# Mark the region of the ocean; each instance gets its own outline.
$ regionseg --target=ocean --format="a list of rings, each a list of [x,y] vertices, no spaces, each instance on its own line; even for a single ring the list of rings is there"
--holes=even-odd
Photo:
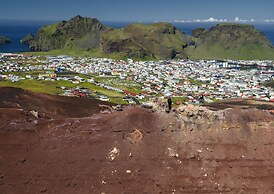
[[[0,52],[16,53],[17,52],[26,52],[30,50],[27,44],[21,44],[20,41],[23,38],[29,33],[35,34],[41,27],[48,24],[54,23],[57,21],[6,21],[0,20],[0,36],[7,36],[11,39],[11,43],[7,44],[0,44]],[[191,35],[192,30],[198,28],[204,28],[208,29],[217,24],[218,23],[172,23],[176,27],[187,34]],[[274,23],[265,23],[263,24],[253,24],[256,28],[263,32],[274,46]],[[122,28],[133,22],[101,22],[105,25],[109,26],[113,28]]]
[[[35,34],[42,26],[53,23],[52,21],[6,21],[0,20],[0,36],[8,36],[12,42],[8,44],[0,44],[0,52],[14,53],[17,52],[24,52],[29,51],[29,48],[27,44],[21,44],[20,41],[23,38],[29,33],[31,33]]]

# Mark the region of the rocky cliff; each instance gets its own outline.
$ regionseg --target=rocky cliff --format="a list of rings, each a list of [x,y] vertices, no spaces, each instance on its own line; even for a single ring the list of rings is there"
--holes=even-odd
[[[45,51],[63,48],[65,47],[70,48],[74,48],[74,49],[78,48],[85,49],[95,48],[99,47],[99,42],[101,33],[109,29],[102,24],[96,19],[87,18],[87,17],[76,16],[68,21],[63,21],[59,23],[54,24],[45,26],[40,29],[34,39],[30,42],[30,46],[32,50],[39,51]]]

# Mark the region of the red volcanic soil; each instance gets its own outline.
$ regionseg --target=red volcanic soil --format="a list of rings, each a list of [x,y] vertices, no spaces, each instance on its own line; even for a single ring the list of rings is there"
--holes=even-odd
[[[62,115],[58,119],[37,118],[22,108],[0,108],[0,193],[100,193],[137,193],[269,193],[274,193],[274,117],[269,111],[254,109],[229,109],[213,112],[201,110],[196,113],[188,111],[184,116],[185,111],[172,113],[156,112],[137,107],[126,107],[124,111],[111,114],[96,114],[88,117],[74,118]]]
[[[40,94],[27,91],[17,88],[3,87],[5,88],[0,88],[0,108],[13,108],[22,109],[28,111],[34,110],[39,112],[41,116],[46,116],[52,118],[80,117],[89,116],[100,112],[98,104],[114,105],[113,104],[99,101],[97,100],[92,100],[85,98],[74,98],[70,97],[56,96],[44,94]]]
[[[262,101],[250,99],[243,99],[238,98],[234,99],[230,99],[216,102],[204,105],[206,107],[213,110],[220,110],[228,108],[238,108],[247,109],[254,108],[262,110],[274,110],[274,103],[272,102]]]

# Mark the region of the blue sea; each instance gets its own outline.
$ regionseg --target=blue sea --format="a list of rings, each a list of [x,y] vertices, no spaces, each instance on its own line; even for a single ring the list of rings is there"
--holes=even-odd
[[[25,52],[30,50],[27,44],[20,44],[20,40],[26,36],[29,33],[35,34],[41,27],[48,24],[54,23],[57,21],[6,21],[0,20],[0,35],[8,36],[11,40],[11,44],[0,44],[0,52],[12,52],[10,53],[19,52]],[[192,30],[199,28],[204,28],[208,29],[216,25],[218,23],[173,23],[176,27],[187,34],[191,35]],[[274,46],[274,23],[265,23],[263,24],[253,24],[256,28],[263,32]],[[105,25],[109,26],[113,28],[120,28],[124,27],[128,25],[133,22],[101,22]]]

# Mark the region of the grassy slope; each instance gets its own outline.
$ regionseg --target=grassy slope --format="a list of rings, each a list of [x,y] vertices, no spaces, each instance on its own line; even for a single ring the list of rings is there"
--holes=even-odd
[[[250,45],[244,46],[240,48],[230,49],[226,49],[221,46],[221,45],[216,44],[209,47],[204,45],[199,47],[195,49],[192,47],[193,48],[188,48],[187,51],[188,54],[191,59],[225,59],[246,60],[256,60],[254,59],[261,60],[273,60],[274,58],[274,49],[269,48],[261,45]]]
[[[198,37],[194,40],[198,43],[196,48],[193,47],[187,48],[187,52],[191,59],[236,59],[249,60],[256,59],[261,60],[270,59],[274,60],[274,48],[271,48],[269,42],[260,31],[254,28],[254,26],[245,24],[241,24],[221,23],[207,31],[205,35],[201,35],[201,41]]]
[[[129,44],[128,48],[133,50],[131,51],[139,50],[139,47],[143,47],[146,50],[153,51],[156,58],[161,59],[161,56],[167,52],[166,48],[173,48],[178,51],[182,50],[182,45],[185,44],[184,35],[178,33],[175,35],[166,33],[162,35],[161,31],[164,29],[170,29],[171,25],[167,23],[158,23],[146,25],[137,23],[138,24],[132,24],[124,28],[111,30],[102,34],[102,38],[107,40],[118,42],[130,38],[135,37],[133,43]],[[217,44],[213,45],[204,45],[194,49],[192,47],[188,47],[186,51],[190,59],[242,59],[246,60],[255,59],[274,59],[274,49],[267,48],[259,45],[250,45],[235,49],[231,48],[228,50]],[[71,40],[67,38],[64,48],[47,52],[30,53],[34,55],[58,55],[65,54],[78,57],[102,57],[118,59],[126,59],[127,54],[123,52],[114,52],[110,54],[106,54],[100,49],[83,50],[76,48]],[[54,23],[56,24],[47,25],[40,29],[41,33],[50,38],[57,28],[60,23]],[[230,26],[251,27],[250,25],[240,24],[222,23],[217,26]],[[79,39],[79,44],[86,44],[92,35],[87,35]],[[149,57],[141,60],[153,60]],[[140,60],[138,57],[133,59]],[[243,33],[242,37],[245,37]]]
[[[108,43],[112,42],[113,43],[118,43],[124,40],[128,40],[125,47],[125,51],[129,49],[132,52],[142,49],[151,53],[153,53],[156,58],[160,59],[165,57],[169,52],[169,50],[174,49],[180,52],[183,50],[182,47],[185,43],[186,36],[178,30],[174,30],[173,26],[167,23],[143,24],[136,23],[128,26],[124,28],[112,30],[102,34],[102,40]],[[175,31],[175,34],[172,32]]]
[[[43,81],[31,80],[21,80],[20,82],[12,83],[14,82],[6,81],[0,81],[0,87],[13,87],[20,88],[32,91],[34,92],[51,94],[54,95],[62,92],[63,91],[59,88],[55,88],[58,86],[62,86],[63,84],[60,82]],[[69,83],[64,83],[64,85],[69,85]]]
[[[64,92],[59,88],[57,87],[63,86],[70,87],[74,87],[78,86],[85,87],[98,92],[104,95],[106,95],[110,97],[110,102],[118,104],[127,104],[127,102],[122,99],[125,96],[122,94],[117,92],[104,89],[94,85],[88,83],[84,83],[77,85],[71,83],[66,81],[61,81],[55,82],[47,81],[27,80],[23,80],[19,82],[13,83],[9,81],[0,81],[0,87],[13,87],[28,90],[39,93],[42,93],[54,95],[59,94]]]
[[[57,23],[53,24],[47,25],[41,28],[41,31],[46,33],[47,34],[53,34],[56,30],[58,26],[60,23]]]
[[[63,92],[59,87],[64,86],[70,88],[78,86],[83,87],[85,87],[111,97],[123,97],[124,95],[120,93],[102,88],[89,83],[86,83],[74,84],[68,81],[48,81],[28,80],[20,80],[20,82],[15,82],[15,83],[8,81],[0,81],[0,87],[15,87],[24,89],[29,90],[34,92],[51,94],[54,95],[59,94]]]
[[[189,47],[185,50],[190,59],[225,59],[246,60],[250,60],[254,59],[263,60],[274,60],[274,50],[263,46],[257,45],[251,45],[243,47],[239,49],[231,49],[227,50],[220,45],[214,44],[216,45],[208,47],[206,46],[202,46],[194,50],[194,47]],[[119,59],[126,60],[128,57],[123,53],[115,53],[107,54],[103,52],[99,49],[92,49],[88,51],[84,50],[74,49],[57,49],[59,50],[54,50],[46,52],[27,52],[25,53],[37,56],[46,56],[50,55],[54,56],[61,55],[67,55],[77,57],[89,57],[106,58]],[[156,60],[153,58],[146,57],[148,58],[141,59],[137,58],[132,59],[139,60]]]
[[[67,48],[63,48],[65,49],[60,49],[42,52],[26,52],[22,53],[25,54],[37,56],[51,56],[66,55],[74,57],[87,57],[104,58],[108,58],[120,60],[127,60],[128,58],[125,53],[111,53],[109,54],[105,53],[99,49],[90,49],[89,51],[85,50],[76,49],[76,48],[71,49]],[[147,57],[140,59],[142,58],[131,57],[132,59],[140,61],[145,61],[156,60],[155,58]]]

